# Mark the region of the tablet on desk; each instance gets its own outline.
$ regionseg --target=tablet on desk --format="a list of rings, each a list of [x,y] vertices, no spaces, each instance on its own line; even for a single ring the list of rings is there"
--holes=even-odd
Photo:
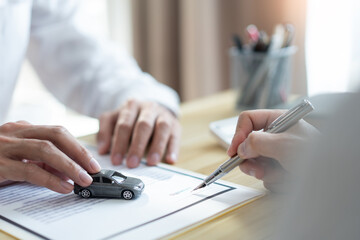
[[[238,116],[234,116],[236,117],[233,117],[216,121],[210,123],[209,126],[211,133],[215,136],[218,141],[220,145],[227,149],[230,145],[235,132],[238,118]]]

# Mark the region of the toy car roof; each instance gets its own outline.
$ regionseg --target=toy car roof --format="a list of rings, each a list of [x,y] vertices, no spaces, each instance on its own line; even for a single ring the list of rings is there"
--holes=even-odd
[[[95,174],[91,174],[92,177],[106,177],[111,178],[115,172],[116,174],[117,172],[117,176],[119,173],[121,177],[122,176],[127,177],[122,174],[114,170],[112,170],[102,169],[101,171]]]

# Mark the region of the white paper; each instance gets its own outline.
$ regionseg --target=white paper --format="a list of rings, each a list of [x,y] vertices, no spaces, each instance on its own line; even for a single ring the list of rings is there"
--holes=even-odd
[[[134,169],[128,169],[124,166],[116,167],[111,165],[109,156],[101,157],[94,152],[95,156],[103,168],[109,168],[118,170],[126,175],[141,178],[145,184],[145,189],[141,196],[135,200],[109,199],[98,198],[84,199],[72,193],[66,195],[58,194],[46,189],[25,183],[15,184],[0,188],[0,218],[8,225],[15,225],[35,236],[46,239],[153,239],[165,236],[211,217],[219,213],[262,194],[261,192],[245,187],[222,181],[217,182],[202,190],[191,192],[194,187],[201,183],[204,176],[163,164],[153,167],[149,167],[144,164]]]

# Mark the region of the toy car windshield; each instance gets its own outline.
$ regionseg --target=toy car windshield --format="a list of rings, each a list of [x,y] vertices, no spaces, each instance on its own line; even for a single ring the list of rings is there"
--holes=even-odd
[[[122,183],[127,177],[122,174],[118,172],[114,172],[114,175],[113,173],[112,178],[116,180],[117,183]]]

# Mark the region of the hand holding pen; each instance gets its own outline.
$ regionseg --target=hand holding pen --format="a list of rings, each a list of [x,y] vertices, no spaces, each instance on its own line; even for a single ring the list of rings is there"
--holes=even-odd
[[[312,110],[311,104],[306,101],[284,113],[282,110],[260,110],[246,111],[240,114],[236,131],[231,145],[228,151],[229,156],[236,156],[231,158],[223,164],[208,177],[204,181],[198,188],[204,187],[210,184],[229,172],[240,164],[244,159],[255,158],[255,160],[250,159],[241,164],[242,170],[246,173],[264,181],[265,186],[273,190],[275,189],[274,185],[279,185],[285,174],[288,167],[286,159],[286,153],[294,149],[288,149],[289,146],[299,147],[302,141],[306,141],[311,136],[317,134],[317,130],[305,121],[301,121],[290,130],[296,129],[298,131],[278,134],[272,134],[275,132],[282,132],[295,124],[310,111]],[[253,132],[264,128],[266,132]],[[273,120],[280,115],[282,115],[274,121]],[[272,120],[273,124],[269,124]]]

